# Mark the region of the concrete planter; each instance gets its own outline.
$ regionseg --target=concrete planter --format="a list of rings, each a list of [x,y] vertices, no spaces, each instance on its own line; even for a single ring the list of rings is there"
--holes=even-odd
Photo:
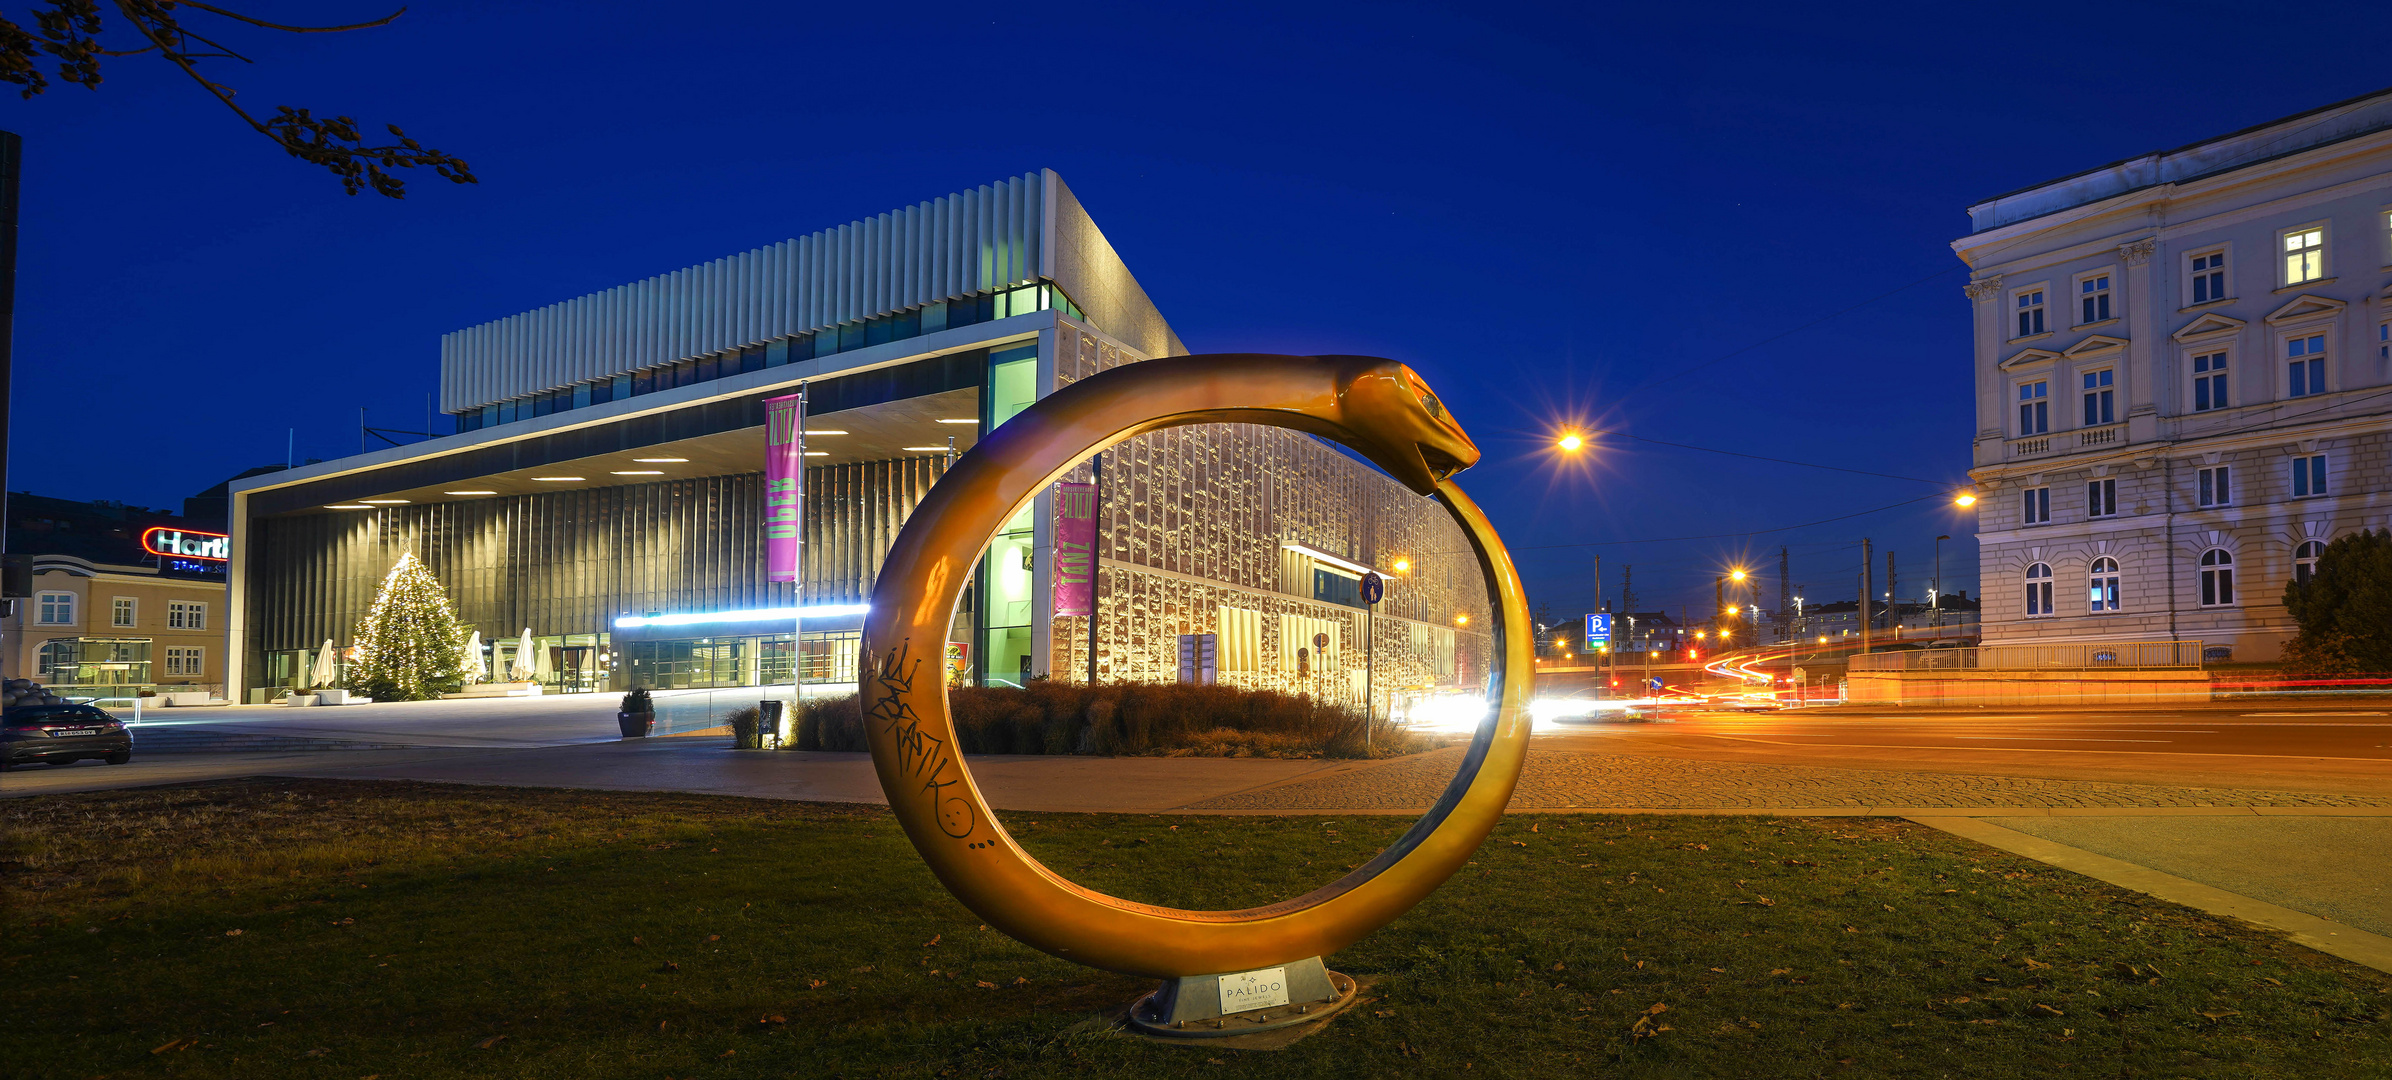
[[[282,705],[294,707],[304,707],[313,706],[318,703],[318,695],[311,693],[292,693],[285,696],[282,700]]]
[[[618,721],[622,738],[644,738],[652,734],[655,721],[653,712],[634,713],[618,712]]]

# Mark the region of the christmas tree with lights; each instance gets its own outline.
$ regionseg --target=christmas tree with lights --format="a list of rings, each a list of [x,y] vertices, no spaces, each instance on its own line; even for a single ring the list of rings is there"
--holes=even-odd
[[[404,552],[389,572],[356,635],[356,658],[350,669],[351,687],[378,700],[422,700],[455,688],[461,677],[466,629],[458,620],[442,585],[411,552]]]

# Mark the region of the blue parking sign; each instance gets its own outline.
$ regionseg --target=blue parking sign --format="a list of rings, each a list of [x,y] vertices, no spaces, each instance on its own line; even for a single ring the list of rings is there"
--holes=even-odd
[[[1612,633],[1612,613],[1593,613],[1586,616],[1585,650],[1590,653],[1607,650]]]

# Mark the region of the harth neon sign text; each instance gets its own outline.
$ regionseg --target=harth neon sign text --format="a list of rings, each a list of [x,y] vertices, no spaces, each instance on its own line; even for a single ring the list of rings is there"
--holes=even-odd
[[[228,535],[180,529],[153,527],[144,532],[141,538],[142,548],[149,553],[171,558],[182,558],[214,561],[230,561],[230,539]]]

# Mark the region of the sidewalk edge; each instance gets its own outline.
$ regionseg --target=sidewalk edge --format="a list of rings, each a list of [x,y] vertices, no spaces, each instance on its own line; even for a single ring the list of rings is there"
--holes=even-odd
[[[2284,933],[2303,946],[2392,974],[2392,939],[2342,924],[2120,860],[2040,838],[1974,818],[1919,815],[1906,819],[1982,844],[2175,903]]]

